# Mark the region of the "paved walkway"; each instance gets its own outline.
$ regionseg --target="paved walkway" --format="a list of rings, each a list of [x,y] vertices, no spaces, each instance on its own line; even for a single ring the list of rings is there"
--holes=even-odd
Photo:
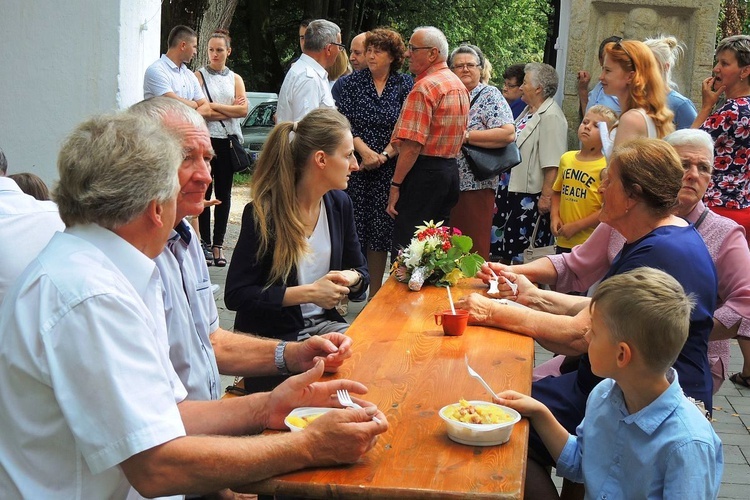
[[[750,498],[750,389],[736,386],[727,379],[714,397],[714,428],[723,442],[725,466],[719,498],[745,500]],[[221,285],[220,292],[216,295],[221,327],[232,329],[234,321],[234,313],[226,309],[223,300],[223,294],[227,268],[209,267],[212,283]],[[734,373],[741,369],[742,357],[736,340],[732,340],[731,358],[729,374]],[[225,251],[229,260],[235,243],[238,227],[228,230]],[[537,344],[535,350],[535,364],[541,363],[551,358],[551,353]],[[367,303],[350,303],[350,309],[346,318],[350,323]],[[231,385],[232,377],[222,377],[223,387]],[[238,225],[238,218],[232,217],[229,225]],[[242,207],[233,208],[233,212],[238,209],[241,214]]]

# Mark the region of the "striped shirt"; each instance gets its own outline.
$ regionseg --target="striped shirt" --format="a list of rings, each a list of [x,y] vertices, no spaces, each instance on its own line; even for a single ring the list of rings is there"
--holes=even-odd
[[[459,153],[463,140],[463,136],[467,128],[470,103],[467,90],[461,81],[448,67],[444,61],[433,65],[417,77],[413,88],[406,98],[391,138],[392,144],[404,140],[411,140],[422,145],[421,155],[449,158],[455,158]]]

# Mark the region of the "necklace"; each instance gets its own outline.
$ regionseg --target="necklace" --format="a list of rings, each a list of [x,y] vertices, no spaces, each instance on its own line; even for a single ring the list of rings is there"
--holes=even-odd
[[[211,66],[206,66],[205,68],[209,74],[214,75],[228,76],[230,69],[227,67],[225,67],[221,70],[215,70],[210,67]]]

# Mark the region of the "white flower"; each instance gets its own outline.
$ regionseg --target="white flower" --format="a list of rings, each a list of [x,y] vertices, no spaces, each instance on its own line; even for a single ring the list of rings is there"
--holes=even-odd
[[[423,255],[425,243],[416,239],[412,239],[412,240],[404,253],[406,257],[404,261],[404,264],[407,268],[412,269],[418,266],[422,258]]]

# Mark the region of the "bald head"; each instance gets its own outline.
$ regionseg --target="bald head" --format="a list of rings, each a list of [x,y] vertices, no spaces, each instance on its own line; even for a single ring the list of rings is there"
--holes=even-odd
[[[360,33],[353,38],[350,45],[350,56],[349,61],[354,71],[358,71],[363,69],[367,66],[365,54],[364,44],[366,33]]]

